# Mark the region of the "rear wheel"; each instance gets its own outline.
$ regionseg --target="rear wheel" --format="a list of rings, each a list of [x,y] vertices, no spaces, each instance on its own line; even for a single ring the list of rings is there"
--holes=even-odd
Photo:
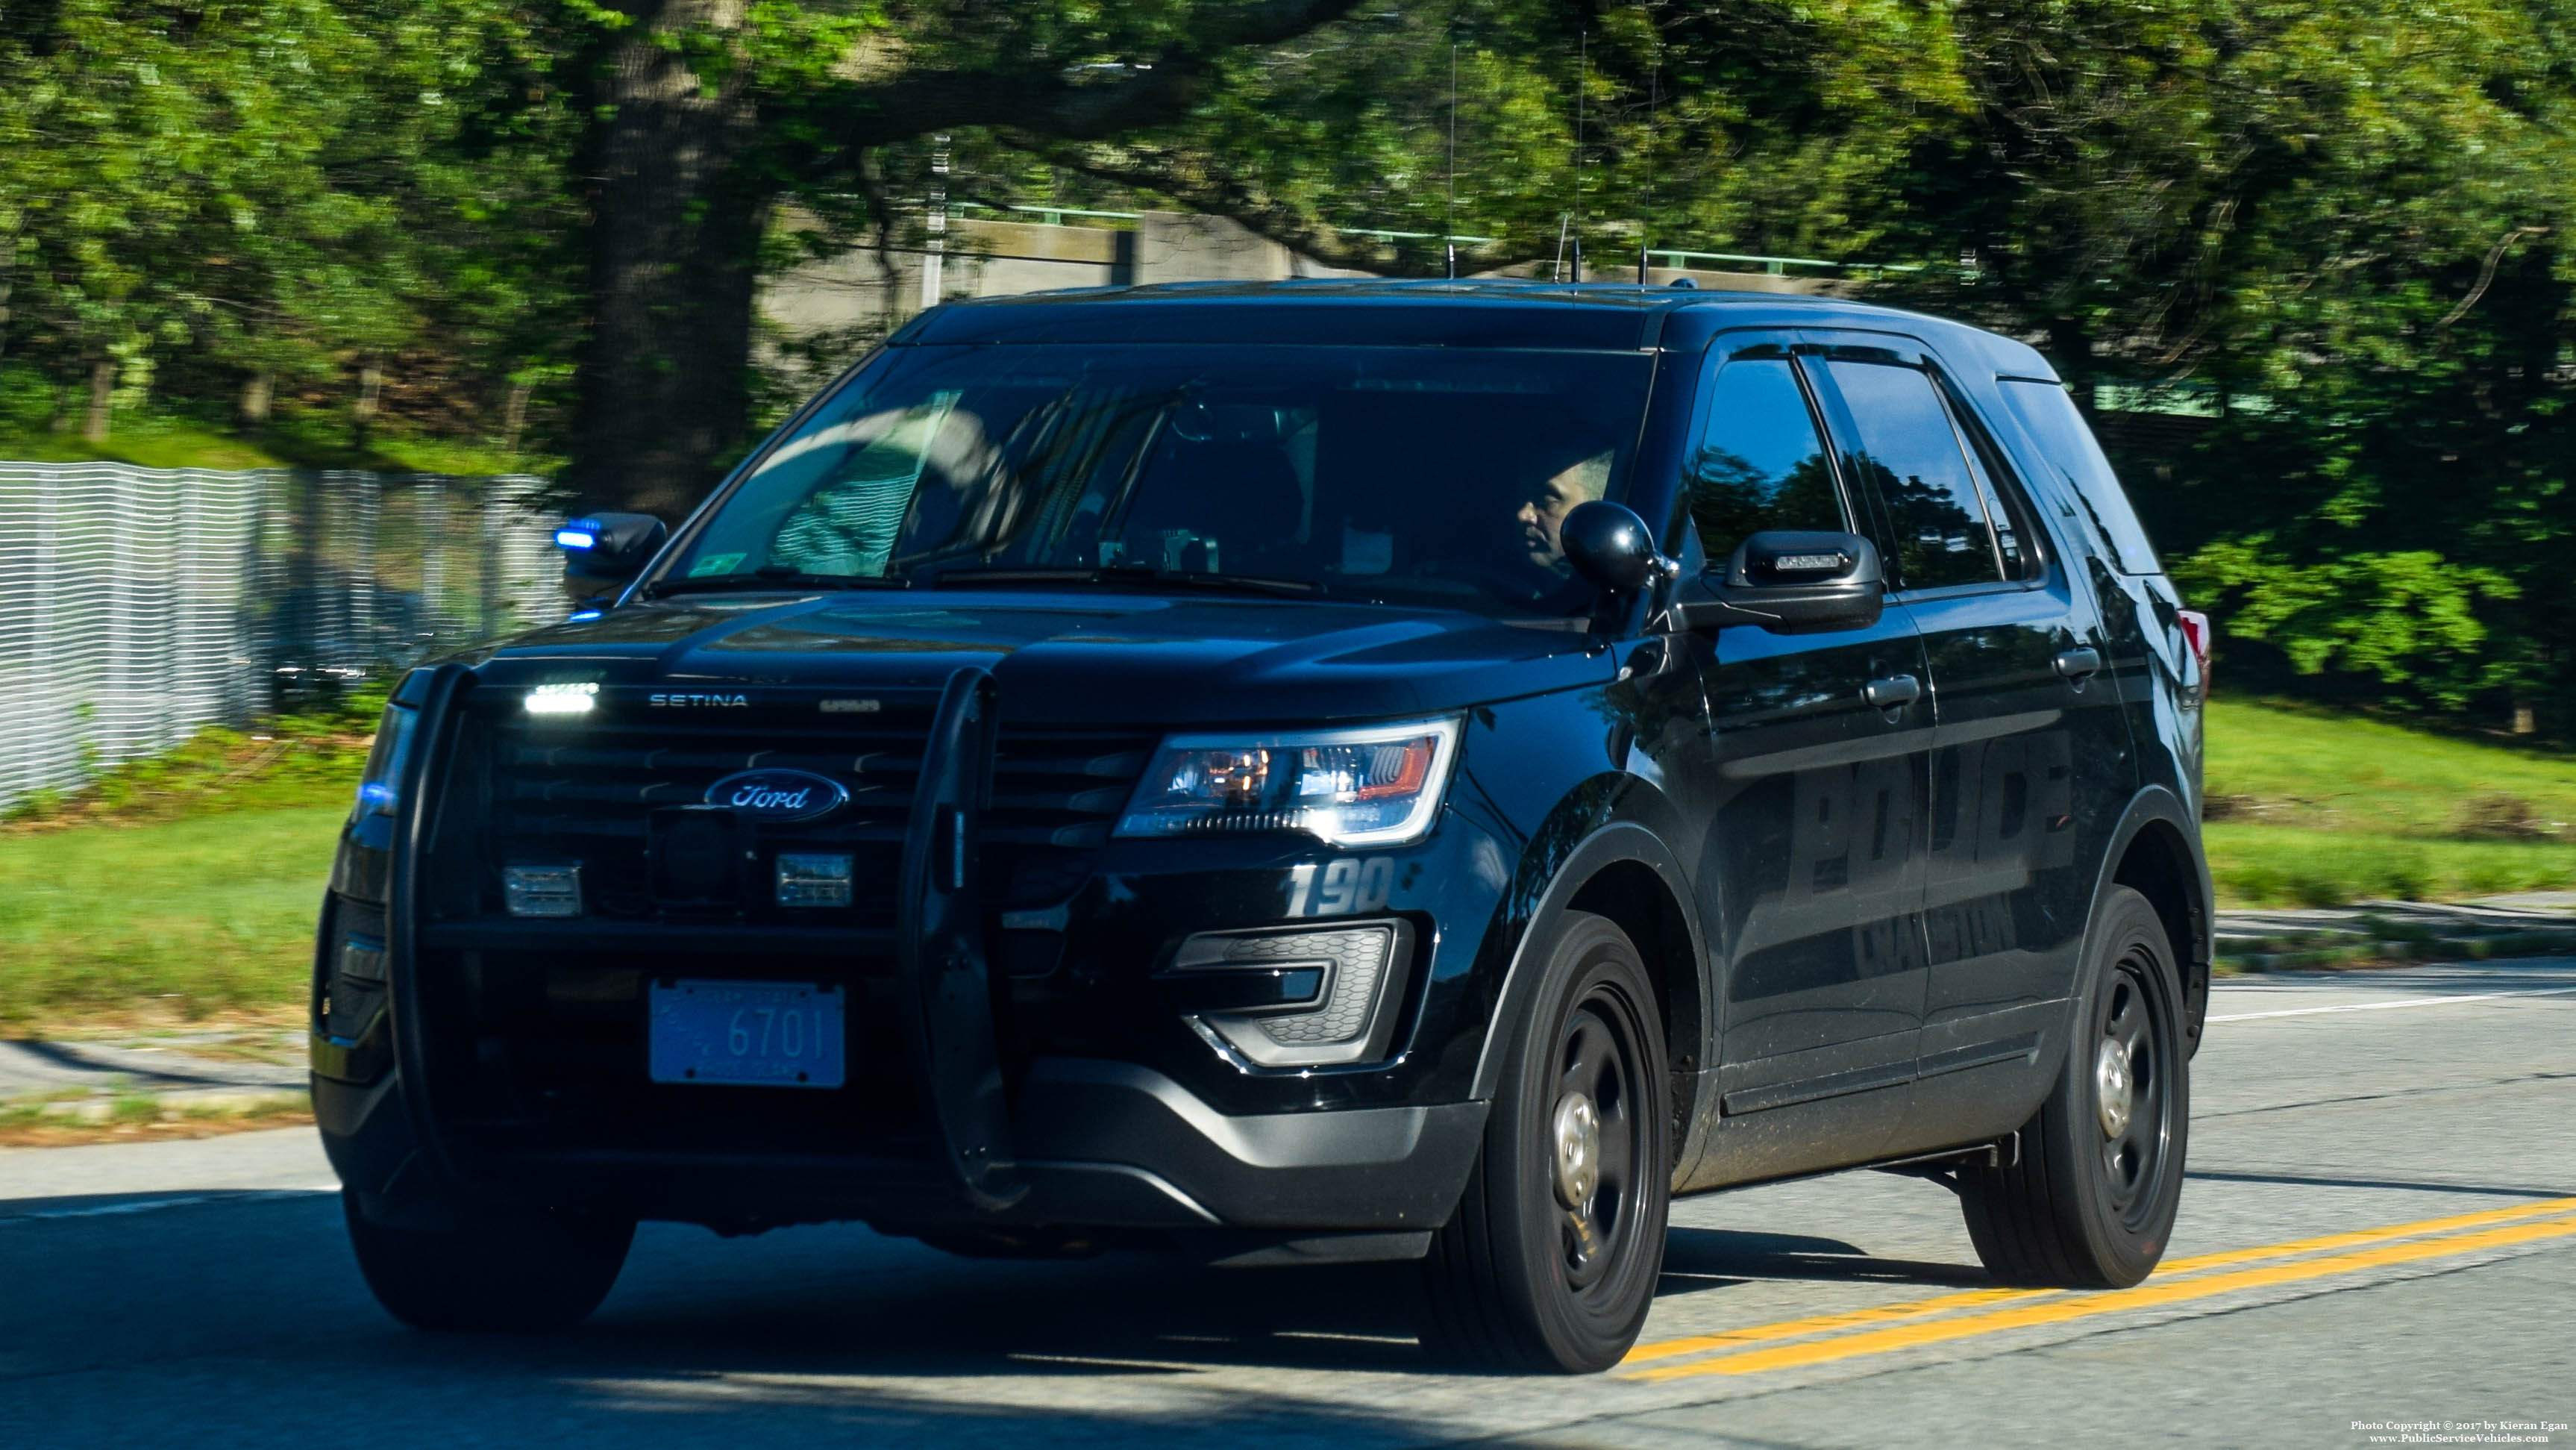
[[[633,1221],[540,1211],[457,1211],[452,1228],[391,1227],[366,1218],[354,1193],[343,1190],[344,1214],[361,1272],[381,1306],[404,1323],[427,1330],[535,1332],[569,1327],[590,1315],[613,1286],[628,1253],[634,1229]]]
[[[1601,917],[1571,916],[1551,955],[1530,1012],[1512,1040],[1479,1157],[1456,1213],[1436,1236],[1424,1265],[1429,1310],[1423,1339],[1428,1350],[1452,1362],[1493,1369],[1593,1372],[1615,1364],[1633,1344],[1652,1301],[1663,1255],[1671,1157],[1663,1040],[1652,987],[1633,945],[1617,926]]]
[[[2048,1100],[2021,1131],[2018,1162],[1961,1171],[1959,1184],[1967,1225],[1982,1260],[1997,1279],[2008,1283],[2073,1287],[2125,1287],[2145,1279],[2162,1255],[2175,1221],[2183,1178],[2189,1111],[2188,1052],[2180,975],[2160,918],[2143,896],[2126,888],[2112,889],[2088,954],[2087,991],[2065,1066]]]

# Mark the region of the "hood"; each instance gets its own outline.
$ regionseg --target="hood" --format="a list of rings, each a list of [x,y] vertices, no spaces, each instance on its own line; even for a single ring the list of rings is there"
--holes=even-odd
[[[1307,723],[1436,713],[1561,689],[1607,685],[1616,671],[1610,655],[1592,645],[1580,620],[1505,622],[1470,613],[1329,602],[1125,594],[954,590],[932,594],[839,592],[792,598],[684,598],[632,605],[521,637],[482,658],[477,674],[503,687],[579,675],[610,684],[704,690],[776,688],[935,689],[961,666],[978,665],[994,673],[1008,717],[1029,723],[1162,725]]]

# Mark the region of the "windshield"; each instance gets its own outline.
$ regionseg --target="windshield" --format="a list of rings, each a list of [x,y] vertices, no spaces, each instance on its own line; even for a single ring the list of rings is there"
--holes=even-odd
[[[1566,511],[1588,499],[1619,496],[1647,396],[1652,362],[1645,354],[1407,348],[1027,345],[893,349],[758,462],[659,581],[657,588],[990,576],[1033,573],[1070,582],[1130,577],[1285,582],[1304,592],[1515,613],[1563,614],[1593,597],[1571,581],[1556,532]]]

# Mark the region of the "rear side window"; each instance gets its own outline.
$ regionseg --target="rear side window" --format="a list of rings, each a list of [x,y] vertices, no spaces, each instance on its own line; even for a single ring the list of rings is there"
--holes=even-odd
[[[1823,442],[1791,363],[1785,356],[1738,357],[1726,362],[1712,384],[1688,465],[1684,501],[1709,559],[1724,561],[1747,535],[1770,529],[1841,531],[1848,526]]]
[[[2064,481],[2068,495],[2088,514],[2095,532],[2109,545],[2120,571],[2130,574],[2159,574],[2163,569],[2132,507],[2102,451],[2065,389],[2056,383],[2003,378],[1998,386],[2010,409],[2039,448],[2042,457],[2032,461]]]
[[[1915,366],[1835,357],[1823,363],[1857,430],[1851,461],[1861,488],[1876,494],[1889,537],[1882,544],[1895,561],[1900,589],[1919,590],[2001,582],[2004,572],[1981,488],[1957,433],[1929,375]]]

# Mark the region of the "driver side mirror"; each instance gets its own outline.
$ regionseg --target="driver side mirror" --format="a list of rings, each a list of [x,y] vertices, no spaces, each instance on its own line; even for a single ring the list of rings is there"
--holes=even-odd
[[[565,552],[565,584],[576,596],[609,592],[633,579],[660,549],[669,534],[666,525],[654,515],[637,513],[598,513],[570,520],[554,532],[554,543]]]
[[[1673,607],[1681,625],[1692,629],[1751,624],[1781,634],[1857,629],[1876,624],[1883,611],[1885,588],[1880,558],[1873,544],[1859,535],[1835,532],[1774,530],[1759,532],[1742,541],[1722,567],[1685,586]]]
[[[1567,561],[1576,574],[1609,593],[1632,594],[1675,575],[1679,566],[1656,550],[1650,529],[1635,512],[1617,503],[1595,500],[1579,504],[1566,515],[1559,530],[1559,541]]]

